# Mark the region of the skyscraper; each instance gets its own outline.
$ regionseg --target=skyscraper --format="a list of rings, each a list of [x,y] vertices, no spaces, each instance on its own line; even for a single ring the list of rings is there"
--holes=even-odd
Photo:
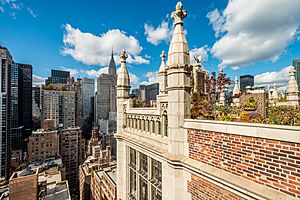
[[[113,53],[112,53],[110,62],[109,63],[109,74],[101,74],[97,79],[97,83],[96,110],[96,121],[97,123],[99,119],[107,119],[109,116],[109,112],[116,112],[116,77],[117,79],[116,72],[116,67],[113,55]]]
[[[254,85],[254,76],[250,75],[242,75],[244,76],[240,76],[240,90],[243,91],[245,90],[247,86],[249,86],[253,87]]]
[[[70,73],[69,71],[55,70],[52,69],[51,72],[51,77],[49,77],[45,80],[45,84],[46,86],[50,84],[67,84],[68,80],[69,77],[70,79]]]
[[[12,67],[11,89],[11,93],[12,113],[12,134],[11,138],[12,142],[12,150],[21,150],[22,148],[22,138],[24,134],[24,127],[20,121],[22,113],[21,114],[20,109],[22,106],[22,101],[20,101],[20,93],[21,89],[20,84],[20,69],[17,64],[13,64]]]
[[[95,80],[90,78],[83,78],[81,82],[82,88],[82,98],[83,106],[82,104],[83,114],[83,118],[86,118],[90,116],[91,102],[91,96],[92,98],[95,94]]]
[[[12,112],[11,101],[11,76],[13,61],[12,57],[9,51],[4,47],[0,47],[0,64],[1,68],[0,73],[0,116],[1,114],[0,121],[0,139],[1,137],[0,144],[0,181],[9,179],[10,171],[11,146],[11,116]]]
[[[19,120],[21,125],[24,126],[24,133],[23,140],[27,140],[30,135],[31,135],[32,129],[32,66],[27,64],[22,64],[18,63],[17,65],[19,69]],[[26,143],[25,146],[22,146],[26,148]]]
[[[299,89],[300,87],[300,59],[294,59],[292,63],[292,64],[295,68],[296,72],[295,76],[298,86]]]

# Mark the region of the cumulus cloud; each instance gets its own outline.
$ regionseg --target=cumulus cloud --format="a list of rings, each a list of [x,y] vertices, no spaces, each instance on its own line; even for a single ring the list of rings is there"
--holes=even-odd
[[[248,65],[260,60],[267,60],[276,61],[285,49],[297,36],[297,29],[300,24],[300,14],[299,10],[300,4],[300,0],[263,0],[265,1],[257,0],[248,1],[242,0],[237,0],[233,1],[230,1],[222,14],[217,10],[213,10],[207,15],[215,31],[216,36],[222,35],[219,39],[213,46],[211,50],[213,56],[221,60],[221,66],[241,66]]]
[[[288,82],[290,77],[289,73],[289,69],[292,67],[290,66],[284,68],[279,71],[266,72],[261,74],[259,74],[254,77],[255,85],[260,86],[265,86],[270,85],[270,86],[274,84],[275,82],[278,87],[283,87],[287,85]]]
[[[85,73],[90,77],[97,77],[101,74],[108,74],[108,67],[101,67],[103,68],[99,68],[98,70],[91,69],[93,70],[86,70]]]
[[[208,58],[208,53],[209,49],[207,45],[204,46],[199,48],[194,48],[190,50],[190,60],[192,65],[196,63],[195,62],[193,55],[197,58],[200,56],[204,57],[203,58],[203,61],[206,61]]]
[[[69,68],[62,66],[62,68],[61,66],[62,70],[71,72],[70,73],[70,76],[74,76],[78,74],[78,70],[73,68]]]
[[[125,49],[129,57],[127,61],[130,64],[148,64],[149,60],[138,55],[143,49],[139,42],[136,38],[131,35],[127,36],[126,33],[118,29],[113,29],[106,32],[98,36],[91,33],[86,33],[77,28],[73,28],[70,24],[65,24],[65,31],[63,39],[64,45],[64,49],[60,52],[64,55],[70,55],[76,60],[85,64],[90,65],[99,65],[103,66],[107,65],[110,58],[110,54],[112,46],[115,52],[119,54],[123,48]],[[119,63],[119,58],[115,60]]]
[[[156,46],[157,45],[163,41],[169,42],[170,41],[172,36],[172,32],[171,29],[166,21],[164,21],[157,27],[156,28],[151,25],[147,24],[144,24],[145,33],[147,41]]]
[[[34,74],[32,76],[32,81],[33,85],[40,85],[45,84],[45,78],[42,77]]]

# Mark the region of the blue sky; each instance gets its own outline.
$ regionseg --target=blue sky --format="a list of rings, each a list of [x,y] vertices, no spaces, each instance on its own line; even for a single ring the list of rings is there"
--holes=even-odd
[[[126,48],[131,57],[128,64],[133,84],[155,82],[157,77],[155,76],[160,64],[160,54],[162,50],[168,51],[168,46],[172,31],[172,20],[169,15],[174,9],[177,2],[172,0],[133,1],[105,1],[93,0],[85,1],[75,0],[71,1],[55,0],[0,0],[0,45],[5,46],[9,49],[16,62],[32,64],[35,81],[40,81],[45,77],[50,76],[50,69],[69,69],[75,77],[83,77],[87,76],[96,78],[99,73],[105,72],[113,46],[116,54],[115,58],[118,62],[118,54],[122,48]],[[231,77],[247,74],[256,75],[256,84],[270,84],[275,81],[281,87],[288,81],[287,67],[291,65],[292,59],[300,57],[299,27],[300,23],[299,0],[266,0],[262,2],[258,0],[249,1],[241,0],[232,1],[220,0],[181,1],[188,12],[184,27],[187,32],[186,37],[191,51],[196,55],[202,55],[207,56],[203,64],[208,71],[217,71],[219,65],[223,65],[227,74]]]

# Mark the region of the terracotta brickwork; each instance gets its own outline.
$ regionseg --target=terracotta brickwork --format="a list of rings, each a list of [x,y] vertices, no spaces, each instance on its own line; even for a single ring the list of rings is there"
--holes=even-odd
[[[234,200],[241,200],[245,199],[229,191],[224,189],[201,178],[195,175],[192,175],[191,180],[188,184],[188,191],[190,192],[192,196],[192,200],[215,200],[219,199]]]
[[[300,198],[300,143],[294,143],[258,138],[244,136],[206,131],[194,130],[189,130],[188,136],[189,150],[189,157],[193,159],[213,166],[219,168],[236,175],[241,176],[252,181],[283,192],[294,197]]]

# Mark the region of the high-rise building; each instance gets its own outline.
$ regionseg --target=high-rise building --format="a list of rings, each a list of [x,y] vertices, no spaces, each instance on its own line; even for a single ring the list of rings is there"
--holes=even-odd
[[[13,64],[12,67],[11,89],[11,93],[12,113],[12,134],[11,138],[12,142],[12,149],[13,151],[22,149],[22,138],[24,134],[24,127],[20,120],[21,120],[21,116],[22,114],[20,111],[22,105],[22,101],[20,101],[20,96],[19,98],[21,89],[19,82],[20,78],[20,69],[17,64]]]
[[[7,48],[0,46],[0,68],[1,66],[0,75],[0,128],[1,126],[0,133],[0,139],[1,137],[0,144],[0,180],[8,180],[10,173],[10,169],[11,147],[11,120],[12,116],[11,97],[11,81],[13,61],[12,57],[10,53]]]
[[[75,96],[75,126],[78,127],[82,127],[83,123],[83,99],[82,92],[83,94],[82,85],[82,79],[77,79],[74,86]]]
[[[97,84],[96,111],[96,121],[97,123],[99,119],[107,119],[109,116],[109,112],[116,112],[116,68],[113,56],[113,52],[112,55],[109,65],[109,74],[101,74],[97,79]]]
[[[97,79],[97,108],[96,106],[97,111],[96,114],[97,114],[96,118],[97,120],[102,119],[107,119],[109,115],[109,112],[111,112],[115,104],[113,101],[115,100],[115,97],[112,96],[115,95],[115,81],[112,75],[108,74],[101,74]]]
[[[81,80],[82,90],[82,103],[83,101],[82,110],[83,110],[82,112],[83,118],[88,118],[90,116],[91,106],[91,96],[92,98],[95,94],[95,80],[90,78],[84,78]]]
[[[21,125],[24,126],[24,130],[23,141],[26,141],[31,134],[32,130],[32,66],[27,64],[22,64],[18,63],[17,65],[19,69],[19,94],[18,98],[20,103],[19,104],[19,120]],[[26,148],[26,144],[24,144],[23,148]]]
[[[28,160],[30,163],[35,162],[45,161],[46,159],[51,157],[55,157],[59,155],[59,138],[58,131],[56,130],[51,131],[51,130],[40,130],[33,132],[29,139],[27,146],[28,154]]]
[[[34,101],[37,105],[38,108],[40,108],[41,102],[41,87],[39,86],[34,86],[33,88],[32,86],[33,93],[33,97]]]
[[[69,183],[70,188],[72,196],[76,198],[77,195],[79,195],[79,171],[78,169],[80,164],[84,161],[85,155],[85,141],[82,136],[81,130],[78,128],[68,128],[70,129],[65,129],[59,130],[59,153],[62,158],[63,163],[66,168],[66,177]]]
[[[51,77],[48,77],[45,81],[45,85],[48,86],[50,84],[67,84],[68,80],[70,77],[70,73],[69,71],[55,70],[52,69],[51,72]]]
[[[254,76],[250,75],[242,75],[244,76],[240,76],[240,90],[243,91],[245,90],[247,86],[253,87],[254,85]]]
[[[295,76],[298,86],[299,89],[300,87],[300,59],[294,59],[292,63],[292,64],[294,67],[296,71]]]
[[[42,90],[41,112],[41,115],[42,127],[44,127],[45,120],[47,120],[51,119],[55,121],[55,126],[57,129],[60,125],[66,128],[73,127],[75,127],[75,92],[73,91],[68,91],[48,90]]]
[[[157,94],[158,96],[159,90],[159,85],[158,83],[155,83],[147,85],[145,87],[145,96],[146,102],[155,101],[156,99]]]

